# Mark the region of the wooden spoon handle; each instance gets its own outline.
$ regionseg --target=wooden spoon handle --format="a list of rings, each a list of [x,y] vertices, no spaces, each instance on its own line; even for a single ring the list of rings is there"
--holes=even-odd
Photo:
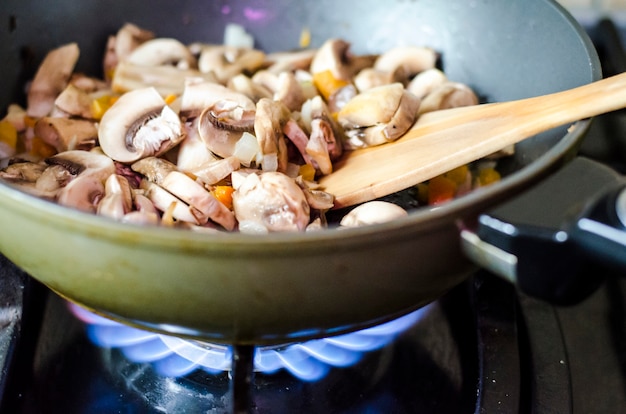
[[[391,194],[483,157],[549,129],[626,107],[626,74],[621,74],[572,89],[547,95],[508,102],[485,104],[439,111],[422,115],[413,127],[401,138],[395,142],[362,150],[349,151],[335,166],[335,171],[319,181],[325,190],[335,195],[335,208],[353,205]]]

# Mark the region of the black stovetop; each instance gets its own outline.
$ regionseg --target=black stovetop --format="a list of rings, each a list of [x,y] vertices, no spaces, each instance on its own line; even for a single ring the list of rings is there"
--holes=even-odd
[[[462,412],[569,412],[592,413],[619,412],[626,404],[626,279],[611,278],[592,296],[574,307],[556,307],[518,294],[510,285],[487,273],[479,273],[435,303],[427,316],[381,351],[374,351],[354,367],[333,369],[324,379],[314,383],[301,382],[284,373],[257,375],[252,392],[253,412],[431,413]],[[229,389],[227,376],[199,373],[172,380],[156,381],[152,391],[141,381],[154,381],[149,364],[129,363],[118,351],[97,347],[87,337],[84,324],[69,311],[66,303],[14,267],[4,257],[0,262],[3,290],[10,284],[28,303],[23,313],[10,305],[2,307],[3,322],[0,339],[11,346],[2,350],[2,413],[146,413],[171,412],[207,412],[215,401],[228,405]],[[198,393],[206,398],[184,398],[190,393]]]
[[[431,413],[464,412],[488,413],[511,412],[597,413],[626,412],[626,279],[618,275],[602,275],[608,278],[593,295],[574,307],[555,307],[520,294],[509,284],[486,272],[480,272],[431,305],[427,315],[383,349],[371,352],[356,365],[346,368],[334,368],[319,382],[301,382],[284,372],[256,375],[251,394],[251,412]],[[0,256],[0,413],[111,413],[220,412],[229,404],[230,388],[228,375],[197,372],[178,378],[158,378],[150,364],[130,363],[118,349],[101,348],[90,341],[85,324],[69,311],[65,302]],[[626,174],[626,117],[623,111],[597,118],[580,150],[582,154],[601,161]],[[619,42],[620,34],[610,22],[603,22],[589,30],[601,56],[605,75],[626,71],[626,58]]]

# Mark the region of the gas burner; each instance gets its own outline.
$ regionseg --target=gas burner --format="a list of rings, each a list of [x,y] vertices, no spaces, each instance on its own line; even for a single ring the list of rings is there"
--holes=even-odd
[[[71,312],[87,324],[87,333],[92,342],[100,347],[119,349],[128,360],[135,363],[150,363],[158,375],[174,378],[187,375],[199,369],[212,374],[218,374],[231,369],[232,351],[230,347],[218,344],[213,344],[150,332],[124,325],[94,314],[76,305],[69,303]],[[423,318],[430,308],[427,306],[402,317],[374,327],[343,335],[281,346],[259,347],[255,349],[254,360],[254,371],[264,374],[272,374],[283,369],[301,381],[317,381],[325,377],[332,368],[344,368],[358,363],[366,353],[382,349],[403,332]]]
[[[238,362],[233,356],[240,349],[220,344],[212,344],[151,332],[121,324],[92,313],[76,305],[70,303],[66,306],[79,323],[83,323],[89,339],[98,351],[110,381],[118,388],[133,395],[154,412],[169,412],[183,407],[191,412],[199,412],[207,409],[229,411],[239,412],[238,407],[245,407],[246,413],[252,406],[255,413],[275,412],[276,407],[284,407],[278,412],[327,412],[333,407],[344,404],[356,406],[363,402],[363,395],[378,389],[393,377],[398,339],[412,335],[414,330],[440,311],[434,303],[397,319],[374,327],[338,336],[276,346],[257,347],[249,354],[254,377],[244,394],[237,390]],[[367,404],[387,404],[374,398]],[[302,403],[302,395],[307,395],[307,404]]]

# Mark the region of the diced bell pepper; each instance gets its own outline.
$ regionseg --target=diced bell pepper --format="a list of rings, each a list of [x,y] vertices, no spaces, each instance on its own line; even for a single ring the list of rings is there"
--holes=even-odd
[[[428,184],[428,203],[432,205],[436,205],[453,199],[456,193],[457,185],[454,181],[444,175],[440,175],[430,180]]]
[[[314,167],[312,165],[308,164],[303,164],[299,169],[299,175],[301,175],[303,180],[308,181],[313,181],[315,178],[316,171]]]
[[[324,71],[313,74],[313,80],[314,84],[322,96],[327,100],[336,92],[340,89],[350,84],[349,82],[344,80],[335,78],[331,70]]]
[[[6,120],[2,120],[0,123],[0,159],[3,158],[9,157],[15,154],[16,151],[18,134],[16,129],[13,124]]]
[[[484,186],[495,183],[495,182],[500,181],[501,177],[500,173],[493,168],[485,168],[480,170],[476,179],[477,183],[475,184],[478,186]]]
[[[104,114],[115,102],[118,98],[117,96],[109,95],[103,95],[94,99],[91,104],[91,109],[92,117],[97,120],[100,120]]]
[[[220,186],[215,186],[213,190],[213,194],[216,198],[219,201],[227,207],[227,208],[232,209],[233,207],[233,199],[232,195],[235,190],[232,186],[222,185],[218,185]]]
[[[31,142],[31,146],[30,153],[35,156],[39,158],[44,159],[52,156],[56,154],[57,152],[56,148],[49,144],[39,137],[35,136]]]

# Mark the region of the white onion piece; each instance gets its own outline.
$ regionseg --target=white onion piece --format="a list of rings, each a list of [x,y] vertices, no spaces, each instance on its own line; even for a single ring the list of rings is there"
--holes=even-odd
[[[258,141],[255,136],[245,131],[237,142],[234,149],[233,156],[237,158],[243,166],[249,167],[254,159],[256,160],[260,152],[260,148],[258,144]]]

